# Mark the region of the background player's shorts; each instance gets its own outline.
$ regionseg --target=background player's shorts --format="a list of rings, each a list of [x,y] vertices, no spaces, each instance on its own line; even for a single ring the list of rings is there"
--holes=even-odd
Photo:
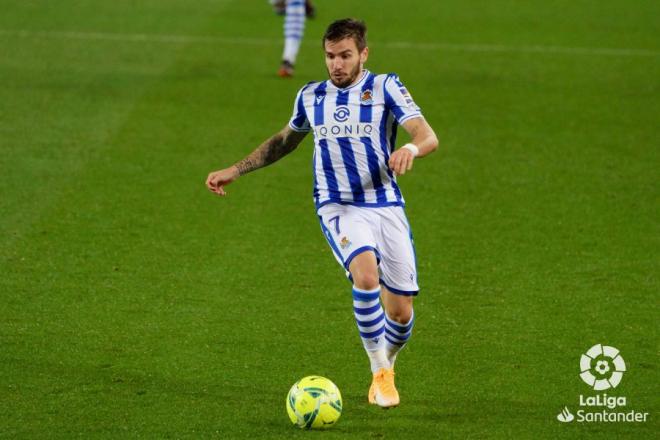
[[[364,251],[373,250],[379,262],[379,271],[381,283],[394,293],[402,295],[417,295],[418,291],[415,249],[409,225],[403,207],[397,206],[367,208],[350,205],[333,204],[323,205],[318,211],[323,232],[330,245],[337,260],[347,271],[353,258]]]

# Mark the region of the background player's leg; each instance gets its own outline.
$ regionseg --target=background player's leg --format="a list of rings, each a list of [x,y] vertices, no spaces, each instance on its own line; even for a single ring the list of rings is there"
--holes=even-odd
[[[389,368],[389,363],[386,356],[384,335],[385,327],[385,317],[380,301],[380,289],[376,255],[371,251],[366,251],[354,257],[349,266],[349,270],[353,279],[353,302],[355,317],[362,341],[371,363],[371,369],[374,373],[383,368]]]
[[[285,77],[292,76],[294,66],[303,36],[305,23],[305,0],[287,0],[284,24],[284,31],[285,41],[282,64],[278,72],[280,76]]]
[[[383,285],[381,295],[386,313],[385,324],[385,337],[386,353],[391,367],[393,367],[396,360],[396,356],[405,345],[411,336],[414,323],[413,297],[409,296],[394,294]]]

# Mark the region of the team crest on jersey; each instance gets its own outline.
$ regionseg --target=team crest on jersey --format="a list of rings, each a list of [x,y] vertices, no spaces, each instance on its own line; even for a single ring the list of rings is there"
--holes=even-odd
[[[373,103],[372,89],[368,89],[363,91],[360,97],[360,103],[363,104],[369,105]]]
[[[343,250],[351,246],[352,242],[351,244],[350,240],[345,236],[341,238],[340,245]]]

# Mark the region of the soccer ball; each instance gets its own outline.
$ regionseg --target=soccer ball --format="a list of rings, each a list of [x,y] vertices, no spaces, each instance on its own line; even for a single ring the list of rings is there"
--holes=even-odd
[[[292,423],[303,429],[326,429],[331,427],[336,423],[340,416],[342,411],[342,400],[340,392],[336,385],[328,379],[320,376],[307,376],[295,383],[291,388],[287,396],[286,403],[287,412]]]

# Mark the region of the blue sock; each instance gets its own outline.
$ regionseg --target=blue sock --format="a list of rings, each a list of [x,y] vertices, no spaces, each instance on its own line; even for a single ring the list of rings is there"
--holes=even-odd
[[[397,355],[404,346],[411,336],[414,323],[414,312],[413,312],[410,319],[407,323],[399,323],[386,316],[385,319],[385,335],[387,356],[391,366],[393,366]]]
[[[380,287],[371,291],[359,289],[354,286],[352,292],[354,313],[360,336],[364,347],[370,360],[372,372],[376,372],[381,368],[389,368],[389,364],[385,350],[385,314],[380,302]]]

